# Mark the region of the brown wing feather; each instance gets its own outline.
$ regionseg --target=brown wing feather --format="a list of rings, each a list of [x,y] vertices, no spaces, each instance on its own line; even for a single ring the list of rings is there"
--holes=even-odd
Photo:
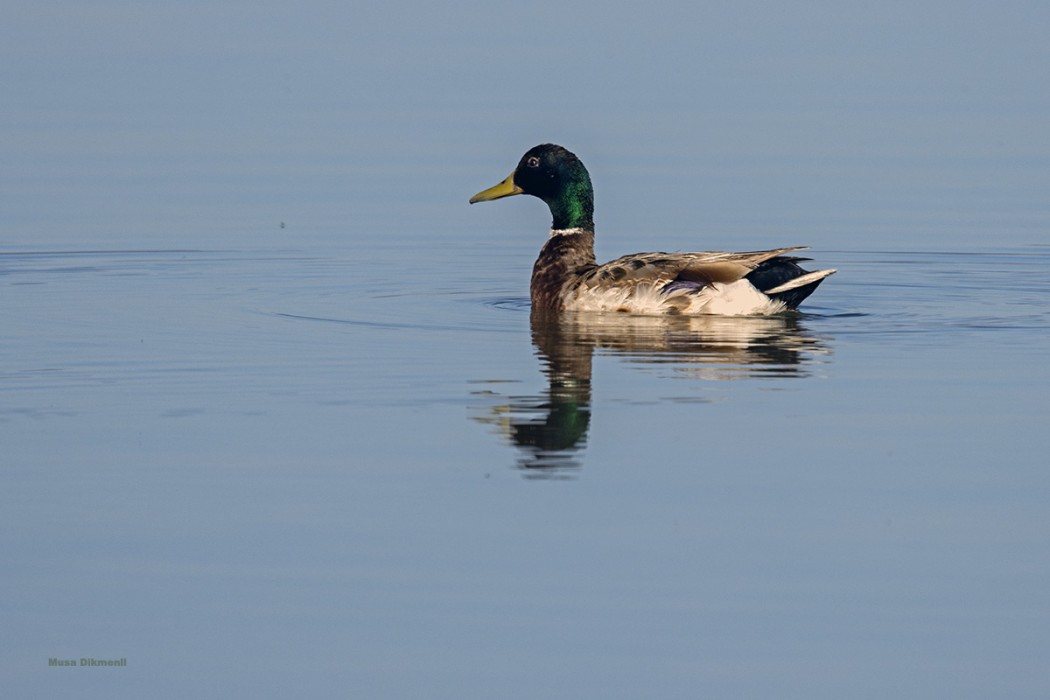
[[[774,250],[743,252],[727,252],[713,251],[686,253],[668,253],[658,252],[627,255],[591,269],[582,275],[581,282],[586,287],[623,286],[634,286],[641,282],[669,281],[679,279],[707,285],[714,282],[731,283],[744,277],[762,262],[783,254],[804,249],[804,247],[790,247]]]

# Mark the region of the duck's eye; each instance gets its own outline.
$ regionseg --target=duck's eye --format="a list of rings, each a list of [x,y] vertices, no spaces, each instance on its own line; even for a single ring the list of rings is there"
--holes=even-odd
[[[540,166],[540,158],[536,156],[530,156],[526,162],[527,167],[532,168],[536,168]]]

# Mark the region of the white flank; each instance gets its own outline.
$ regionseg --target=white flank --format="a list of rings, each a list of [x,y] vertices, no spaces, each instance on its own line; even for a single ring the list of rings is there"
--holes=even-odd
[[[748,280],[742,279],[728,284],[714,283],[702,291],[698,296],[702,297],[708,294],[709,298],[699,313],[730,316],[753,315],[765,315],[777,313],[787,308],[784,303],[771,299],[756,288]]]
[[[661,291],[667,280],[660,280],[650,284],[642,283],[632,287],[624,286],[577,289],[566,301],[566,309],[574,311],[606,311],[648,315],[662,315],[670,312],[691,315],[701,314],[731,316],[768,315],[785,310],[785,304],[770,298],[758,290],[746,280],[739,280],[730,284],[715,283],[697,292],[666,295]],[[688,306],[681,306],[682,299],[688,300]],[[670,298],[679,303],[669,303]]]

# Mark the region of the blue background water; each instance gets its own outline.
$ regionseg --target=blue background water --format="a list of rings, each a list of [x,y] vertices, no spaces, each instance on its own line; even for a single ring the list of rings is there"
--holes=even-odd
[[[0,29],[4,106],[0,113],[0,389],[2,608],[0,678],[11,697],[200,697],[318,695],[457,697],[1042,697],[1050,686],[1050,581],[1047,448],[1050,251],[1047,6],[1037,3],[647,5],[638,9],[559,3],[376,6],[80,3],[14,4]],[[561,142],[585,159],[597,187],[598,257],[655,249],[751,249],[808,243],[819,266],[838,267],[797,319],[661,322],[569,318],[555,328],[529,323],[527,274],[549,223],[542,204],[524,197],[469,208],[467,197],[505,177],[528,146]],[[48,658],[128,658],[127,668],[48,668]]]

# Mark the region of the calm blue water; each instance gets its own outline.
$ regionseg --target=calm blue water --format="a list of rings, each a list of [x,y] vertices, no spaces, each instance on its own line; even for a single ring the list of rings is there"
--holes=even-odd
[[[1050,148],[1043,5],[783,9],[754,3],[723,10],[683,4],[635,11],[539,4],[511,15],[478,5],[387,10],[328,6],[127,6],[105,3],[19,6],[0,32],[6,92],[0,164],[0,555],[0,682],[11,697],[533,697],[1036,698],[1050,691],[1050,471],[1050,398]],[[560,140],[588,163],[597,188],[598,257],[639,251],[811,245],[816,266],[838,268],[796,317],[758,319],[646,319],[569,315],[552,324],[530,318],[527,275],[549,223],[542,204],[522,198],[469,207],[467,197],[505,177],[526,147]],[[48,667],[48,659],[127,659],[121,668]]]

